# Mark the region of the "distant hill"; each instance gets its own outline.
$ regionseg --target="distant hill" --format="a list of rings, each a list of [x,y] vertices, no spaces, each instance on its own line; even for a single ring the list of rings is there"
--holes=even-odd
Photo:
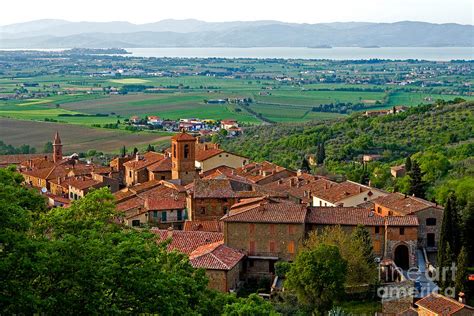
[[[70,22],[62,20],[40,20],[4,26],[0,26],[0,48],[64,48],[79,47],[83,48],[138,47],[317,47],[321,46],[370,47],[376,46],[387,47],[413,47],[474,46],[474,25],[436,24],[422,22],[370,23],[363,22],[304,24],[286,23],[277,21],[227,22],[208,22],[189,19],[187,20],[163,20],[158,22],[145,24],[135,24],[120,21],[108,22]]]

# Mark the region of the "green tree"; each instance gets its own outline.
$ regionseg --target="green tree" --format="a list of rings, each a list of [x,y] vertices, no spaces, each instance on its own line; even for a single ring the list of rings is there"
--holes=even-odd
[[[225,306],[222,315],[227,316],[254,316],[252,315],[261,316],[274,316],[279,315],[275,310],[270,302],[265,301],[260,297],[256,294],[252,294],[247,298],[239,298],[234,302]]]
[[[153,148],[155,147],[150,144],[148,144],[147,151],[148,152],[154,151],[155,149]]]
[[[465,247],[462,247],[462,248],[457,259],[457,268],[455,276],[455,285],[456,293],[463,292],[467,294],[469,288],[468,285],[468,270],[467,270],[469,266],[468,259],[468,255],[467,251]]]
[[[326,159],[325,147],[324,142],[322,142],[318,144],[317,149],[316,157],[318,165],[319,164],[323,164],[325,159]]]
[[[43,148],[43,152],[46,153],[52,153],[53,151],[53,145],[51,141],[46,142]]]
[[[368,265],[374,265],[375,259],[375,255],[373,249],[372,239],[371,238],[370,233],[366,227],[362,225],[358,225],[352,234],[353,240],[359,240],[362,244],[362,253],[366,260]]]
[[[406,172],[410,172],[412,169],[412,163],[411,158],[412,157],[408,156],[405,161],[405,168]]]
[[[305,156],[304,158],[303,156],[301,167],[301,171],[305,172],[309,172],[311,169],[308,161]]]
[[[315,314],[324,315],[332,308],[334,301],[341,297],[344,292],[344,284],[347,272],[347,263],[342,257],[337,247],[323,244],[321,244],[314,249],[301,251],[296,258],[287,274],[287,278],[285,284],[290,291],[294,291],[300,303],[306,306]]]
[[[424,198],[425,196],[426,188],[426,184],[423,179],[424,174],[421,170],[419,165],[417,161],[416,160],[412,162],[412,169],[409,174],[410,180],[410,187],[409,194],[420,198]]]
[[[474,234],[472,233],[472,229],[474,226],[474,196],[472,196],[468,202],[465,208],[463,213],[462,238],[462,242],[467,254],[469,267],[474,265]]]
[[[124,157],[127,155],[126,147],[124,145],[121,150],[121,156]]]

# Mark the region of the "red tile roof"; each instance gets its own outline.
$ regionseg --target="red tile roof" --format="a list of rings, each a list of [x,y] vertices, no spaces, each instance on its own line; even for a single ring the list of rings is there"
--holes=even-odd
[[[90,178],[82,177],[78,178],[77,178],[69,182],[69,186],[73,188],[75,188],[81,190],[89,189],[90,188],[99,186],[103,183]]]
[[[273,175],[285,171],[289,171],[285,168],[269,162],[265,161],[261,163],[250,163],[244,166],[237,169],[236,172],[238,175],[242,176],[255,183],[259,182],[263,179]],[[291,172],[295,175],[297,173]]]
[[[461,303],[453,299],[436,293],[433,293],[416,302],[416,305],[429,311],[435,314],[444,316],[451,315],[465,308],[469,310],[474,315],[474,309],[471,307]]]
[[[196,139],[195,137],[189,134],[184,132],[181,132],[175,135],[171,138],[172,140],[181,141],[195,141]]]
[[[18,154],[16,155],[0,155],[0,165],[4,165],[13,164],[17,165],[23,162],[27,163],[27,160],[34,160],[38,159],[44,161],[51,161],[52,154]]]
[[[313,192],[313,195],[323,200],[327,201],[331,203],[336,203],[349,197],[354,196],[366,191],[368,191],[371,189],[369,187],[356,183],[350,181],[346,181],[341,183],[330,186],[329,188],[318,191]]]
[[[119,211],[125,212],[126,211],[134,209],[141,208],[144,206],[144,199],[136,196],[134,197],[118,203],[117,202],[116,209]]]
[[[412,196],[406,195],[399,193],[392,193],[388,195],[378,198],[373,201],[376,207],[379,205],[390,209],[404,215],[413,214],[417,212],[425,209],[434,207],[437,208],[442,209],[441,207],[431,202],[418,198]]]
[[[146,168],[151,172],[162,172],[171,171],[172,167],[172,160],[170,157],[166,157],[156,162]]]
[[[306,207],[303,205],[281,200],[277,200],[272,198],[255,198],[248,200],[244,200],[237,204],[232,206],[228,214],[223,217],[222,220],[228,222],[249,222],[272,223],[304,223],[306,216]]]
[[[197,220],[191,221],[188,220],[184,222],[184,224],[183,231],[199,231],[218,232],[222,232],[223,230],[223,224],[221,221],[213,220],[201,220],[203,221]]]
[[[214,232],[194,231],[161,230],[152,227],[151,232],[157,234],[158,241],[161,242],[171,239],[171,242],[168,247],[168,250],[175,250],[179,251],[188,255],[201,246],[206,245],[217,242],[221,242],[225,239],[223,233]]]
[[[212,270],[230,270],[238,264],[243,258],[244,254],[238,251],[227,246],[223,245],[223,241],[219,241],[211,244],[201,246],[194,250],[189,256],[191,265],[196,268],[202,268]]]
[[[271,189],[275,191],[282,191],[286,192],[291,196],[301,199],[305,203],[310,203],[312,198],[312,193],[320,191],[326,188],[336,184],[336,183],[324,178],[318,178],[314,176],[307,174],[302,174],[296,176],[278,180],[270,183],[264,186],[266,188]]]
[[[138,170],[152,165],[166,157],[163,154],[154,152],[148,152],[140,156],[141,155],[136,156],[138,157],[124,163],[124,166],[133,170]]]
[[[152,190],[154,192],[147,192],[145,200],[145,207],[148,211],[159,210],[165,210],[182,209],[186,208],[186,198],[185,194],[181,193],[174,189],[165,186],[161,186]]]
[[[332,225],[348,225],[352,226],[354,225],[377,226],[384,226],[384,218],[365,208],[351,207],[313,207],[309,208],[306,221],[311,224]]]
[[[195,158],[196,161],[203,161],[215,156],[224,152],[224,150],[215,148],[210,149],[197,151]]]
[[[388,216],[384,217],[388,226],[419,226],[419,224],[418,217],[414,215],[409,215],[405,216]]]
[[[192,191],[195,198],[232,198],[237,196],[233,189],[230,180],[226,179],[197,179],[193,181]]]

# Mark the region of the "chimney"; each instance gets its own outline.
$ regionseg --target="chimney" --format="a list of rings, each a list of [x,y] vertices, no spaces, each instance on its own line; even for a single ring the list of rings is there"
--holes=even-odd
[[[135,158],[137,162],[138,161],[140,160],[140,157],[138,153],[137,153]]]
[[[61,179],[59,176],[57,179],[58,184],[61,184]]]
[[[466,304],[466,300],[465,295],[463,292],[459,292],[458,297],[458,301],[462,304]]]
[[[173,228],[171,225],[167,230],[167,238],[172,238],[173,236]]]
[[[236,175],[236,170],[234,169],[231,170],[231,175]]]
[[[359,186],[359,193],[362,193],[362,187]]]

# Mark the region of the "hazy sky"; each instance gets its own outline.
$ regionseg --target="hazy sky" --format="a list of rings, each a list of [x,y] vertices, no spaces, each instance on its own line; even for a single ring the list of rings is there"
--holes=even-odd
[[[180,19],[193,18],[208,21],[260,20],[267,19],[303,23],[310,23],[344,21],[390,22],[406,20],[424,21],[438,23],[449,23],[474,24],[474,0],[68,0],[1,0],[0,21],[2,25],[38,19],[54,18],[75,21],[128,21],[141,24],[166,19]]]

